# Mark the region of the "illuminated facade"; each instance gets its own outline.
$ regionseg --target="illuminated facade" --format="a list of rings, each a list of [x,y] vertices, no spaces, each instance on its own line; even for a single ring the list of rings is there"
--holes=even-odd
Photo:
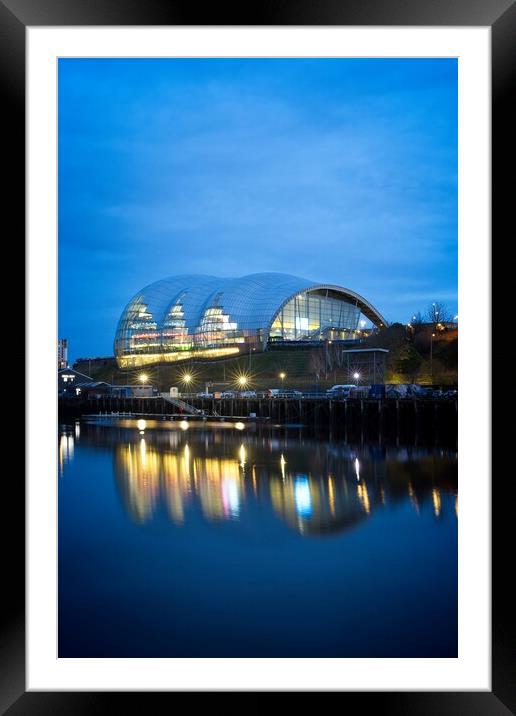
[[[246,352],[252,348],[263,351],[270,342],[309,341],[352,339],[356,337],[361,315],[377,326],[385,325],[385,321],[378,311],[365,299],[349,289],[329,284],[321,284],[286,274],[260,273],[233,279],[222,279],[211,276],[191,275],[171,277],[156,282],[142,289],[127,304],[118,323],[114,345],[115,354],[120,367],[125,368],[160,362],[173,362],[192,357],[216,358]]]

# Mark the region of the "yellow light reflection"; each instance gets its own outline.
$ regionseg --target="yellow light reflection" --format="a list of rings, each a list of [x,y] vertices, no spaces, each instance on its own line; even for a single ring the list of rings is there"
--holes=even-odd
[[[141,438],[140,443],[140,451],[142,466],[145,467],[147,454],[146,442],[144,438]]]
[[[366,514],[370,514],[370,504],[369,497],[366,484],[362,483],[357,486],[357,491],[358,497],[363,508]]]
[[[417,497],[411,482],[409,480],[408,487],[408,491],[412,506],[413,506],[417,514],[419,514],[419,505]]]
[[[331,515],[334,516],[335,514],[335,499],[334,482],[332,476],[329,476],[328,481],[328,491],[330,510]]]
[[[59,472],[60,476],[63,476],[64,468],[65,464],[73,459],[74,453],[74,437],[70,435],[67,436],[63,434],[60,438],[59,443]]]
[[[184,450],[184,462],[186,475],[189,477],[190,473],[190,450],[188,444],[186,444]]]
[[[144,431],[146,428],[147,424],[145,420],[143,419],[139,419],[137,422],[137,426],[140,431]]]
[[[434,488],[432,491],[432,499],[434,508],[434,512],[435,516],[439,517],[440,516],[441,508],[441,499],[440,492],[438,489]]]
[[[242,467],[242,469],[245,469],[245,466],[247,458],[247,452],[243,443],[240,447],[239,451],[240,463],[240,467]]]
[[[245,426],[244,423],[240,422],[236,422],[234,426],[238,431],[244,430]]]
[[[186,420],[182,420],[179,425],[181,429],[185,431],[186,430],[189,428],[189,424]]]
[[[282,476],[283,481],[285,481],[285,471],[286,461],[283,454],[281,454],[280,463],[281,474]]]
[[[203,513],[207,517],[213,519],[236,519],[239,514],[243,491],[243,484],[238,462],[235,460],[215,458],[194,459],[194,462],[199,476],[198,493]]]

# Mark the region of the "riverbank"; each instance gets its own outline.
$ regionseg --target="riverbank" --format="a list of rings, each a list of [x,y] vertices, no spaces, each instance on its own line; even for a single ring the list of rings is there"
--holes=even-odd
[[[232,398],[222,399],[205,399],[197,398],[190,401],[192,408],[203,412],[197,416],[176,408],[162,398],[123,398],[104,397],[95,399],[59,399],[59,418],[106,414],[123,414],[195,420],[207,417],[266,421],[275,425],[290,425],[295,424],[329,429],[345,438],[361,435],[370,440],[401,439],[412,441],[424,440],[454,442],[457,436],[457,400],[368,399],[329,400],[325,398],[283,399]]]

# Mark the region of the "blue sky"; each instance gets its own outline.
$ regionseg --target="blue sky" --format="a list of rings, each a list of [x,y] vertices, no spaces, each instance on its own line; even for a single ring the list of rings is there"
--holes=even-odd
[[[367,297],[389,321],[405,321],[433,301],[442,301],[457,313],[457,62],[452,59],[63,59],[59,60],[59,335],[70,340],[70,357],[110,355],[117,321],[125,304],[138,289],[165,276],[188,273],[236,276],[262,271],[279,271],[348,287]]]

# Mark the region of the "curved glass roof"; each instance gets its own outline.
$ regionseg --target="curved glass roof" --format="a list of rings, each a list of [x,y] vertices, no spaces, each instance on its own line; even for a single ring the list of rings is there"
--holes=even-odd
[[[274,320],[284,306],[296,296],[312,292],[325,292],[357,308],[377,326],[386,325],[382,316],[367,300],[350,290],[340,286],[319,283],[303,278],[281,273],[258,273],[236,278],[222,278],[206,275],[184,275],[168,277],[148,285],[135,294],[126,306],[119,321],[115,338],[115,354],[119,355],[142,351],[158,355],[166,344],[168,351],[178,345],[183,348],[188,348],[188,342],[217,344],[243,341],[245,335],[260,335],[262,341],[267,341]],[[203,331],[206,338],[202,340]]]
[[[327,289],[344,294],[346,299],[355,302],[364,314],[376,325],[387,324],[380,313],[363,298],[354,292],[339,286],[314,282],[310,280],[282,273],[257,273],[237,278],[221,278],[205,275],[183,275],[166,278],[153,283],[143,288],[131,299],[128,306],[137,298],[147,305],[147,309],[158,326],[162,325],[171,308],[178,302],[182,304],[187,328],[192,331],[198,326],[205,311],[209,306],[220,305],[242,328],[255,329],[268,327],[279,309],[295,294],[317,289]]]

